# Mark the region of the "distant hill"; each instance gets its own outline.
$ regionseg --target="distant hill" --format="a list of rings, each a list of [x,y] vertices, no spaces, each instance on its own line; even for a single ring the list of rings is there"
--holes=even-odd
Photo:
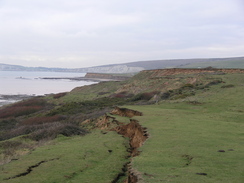
[[[230,60],[219,60],[204,62],[200,62],[187,64],[183,66],[180,66],[180,68],[203,68],[211,66],[211,67],[218,68],[244,68],[244,58],[242,58],[235,60],[236,59]]]
[[[18,65],[16,65],[4,64],[0,63],[0,71],[33,71],[48,72],[68,72],[69,69],[63,68],[56,68],[40,67],[26,67]]]
[[[194,59],[182,59],[162,60],[140,61],[121,64],[115,64],[98,66],[85,68],[75,68],[71,69],[63,68],[59,68],[37,67],[27,67],[16,65],[0,64],[0,71],[33,71],[56,72],[79,72],[88,73],[86,72],[93,73],[136,73],[142,70],[162,69],[165,68],[197,68],[210,67],[208,66],[219,68],[244,68],[244,57],[233,57],[231,58],[224,58]]]

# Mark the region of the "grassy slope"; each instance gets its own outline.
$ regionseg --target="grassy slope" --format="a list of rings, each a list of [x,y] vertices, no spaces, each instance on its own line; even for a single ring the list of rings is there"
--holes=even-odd
[[[129,106],[144,113],[144,116],[138,118],[143,126],[147,127],[150,135],[150,137],[141,149],[142,151],[141,155],[133,159],[133,167],[140,172],[144,182],[214,182],[244,182],[244,170],[243,166],[244,162],[243,156],[244,152],[244,148],[243,144],[244,138],[243,134],[244,108],[243,98],[244,78],[239,75],[229,75],[224,77],[226,82],[236,85],[232,88],[220,88],[220,86],[213,86],[208,92],[204,92],[185,100],[196,100],[205,104],[199,105],[193,105],[185,102],[175,103],[163,103],[159,105],[147,106]],[[207,176],[201,175],[195,173],[207,173]],[[218,150],[225,150],[225,152],[218,152]],[[235,151],[227,151],[232,149]]]
[[[78,136],[69,138],[67,137],[60,137],[52,142],[48,145],[40,147],[28,155],[22,156],[18,161],[14,161],[1,167],[0,176],[1,182],[15,183],[23,182],[27,183],[38,182],[52,183],[57,182],[57,183],[68,182],[105,182],[103,183],[111,182],[121,170],[125,162],[125,158],[128,154],[126,151],[125,140],[114,132],[110,132],[106,134],[102,134],[100,131],[96,131],[83,137]],[[31,166],[32,166],[42,161],[48,161],[33,169],[31,173],[26,176],[21,177],[4,181],[3,179],[9,178],[24,172]],[[108,150],[112,150],[111,154]]]

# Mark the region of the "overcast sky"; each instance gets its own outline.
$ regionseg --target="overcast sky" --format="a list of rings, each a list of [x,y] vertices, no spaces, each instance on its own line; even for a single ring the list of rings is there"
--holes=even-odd
[[[0,63],[13,64],[28,66],[63,67],[75,68],[80,67],[87,67],[108,64],[147,60],[151,60],[185,58],[204,58],[244,56],[244,0],[238,0],[122,0],[0,0]]]

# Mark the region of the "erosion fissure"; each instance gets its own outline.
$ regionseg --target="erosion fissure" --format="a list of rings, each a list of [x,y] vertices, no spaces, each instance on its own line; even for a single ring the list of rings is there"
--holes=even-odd
[[[45,160],[41,161],[34,165],[29,167],[28,168],[25,172],[19,174],[5,179],[3,180],[8,180],[20,177],[25,176],[29,174],[33,171],[33,169],[38,167],[42,164],[48,162],[60,159],[58,158],[53,158],[55,159]]]
[[[130,119],[130,123],[124,125],[120,125],[111,130],[115,131],[119,134],[130,139],[129,144],[130,146],[128,150],[130,154],[129,157],[134,157],[139,155],[140,153],[137,149],[142,146],[148,137],[147,129],[141,126],[138,121],[134,119]],[[118,176],[111,183],[115,183],[119,181],[121,177],[123,177],[127,174],[129,175],[128,176],[125,182],[126,183],[134,183],[138,182],[139,178],[137,173],[133,169],[131,166],[131,159],[130,162],[127,162],[122,169],[122,173],[118,174]],[[123,107],[123,111],[126,113],[121,112],[122,110],[117,107],[116,110],[120,112],[116,114],[118,115],[130,117],[133,117],[132,113],[133,114],[138,116],[142,116],[142,113],[133,110],[127,109],[125,110]]]

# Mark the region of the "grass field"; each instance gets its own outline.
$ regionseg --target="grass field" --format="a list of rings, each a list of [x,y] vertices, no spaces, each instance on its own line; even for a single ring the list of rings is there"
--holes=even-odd
[[[0,175],[0,182],[17,183],[23,182],[24,183],[31,183],[35,182],[42,183],[56,183],[71,182],[75,183],[86,182],[88,183],[93,182],[99,182],[103,183],[112,182],[120,172],[127,160],[125,157],[129,155],[126,151],[126,140],[114,132],[110,132],[106,134],[103,134],[99,131],[95,131],[83,137],[78,136],[74,137],[67,137],[61,136],[47,145],[38,148],[29,154],[23,156],[17,161],[13,161],[8,164],[1,166]],[[27,172],[29,167],[39,165],[39,166],[33,168],[31,172],[27,175],[14,178],[15,176]]]
[[[143,126],[147,127],[150,137],[141,149],[142,153],[133,159],[133,167],[139,172],[142,182],[222,182],[232,182],[239,183],[244,182],[244,132],[244,103],[242,94],[244,89],[243,77],[241,78],[236,75],[226,76],[225,81],[233,83],[236,87],[223,89],[221,86],[215,86],[208,91],[183,101],[168,102],[164,102],[159,105],[141,106],[129,106],[127,107],[143,112],[145,116],[137,117]],[[187,103],[191,100],[197,100],[203,104],[194,105]]]

